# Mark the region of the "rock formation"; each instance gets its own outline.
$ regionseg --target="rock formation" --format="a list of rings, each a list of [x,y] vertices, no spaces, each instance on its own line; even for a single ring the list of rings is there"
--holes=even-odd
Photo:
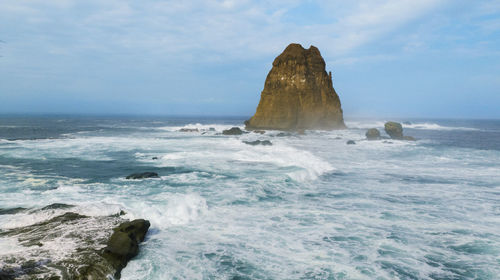
[[[252,118],[245,122],[247,130],[262,129],[290,130],[311,129],[341,129],[345,128],[340,100],[333,87],[331,73],[325,72],[325,63],[318,49],[312,45],[309,49],[305,49],[299,44],[291,44],[274,60],[272,69],[267,76],[261,98],[255,114]]]

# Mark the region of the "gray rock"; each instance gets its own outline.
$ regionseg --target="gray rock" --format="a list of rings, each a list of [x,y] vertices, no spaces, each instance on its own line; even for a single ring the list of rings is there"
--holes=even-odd
[[[379,130],[375,128],[372,128],[368,130],[365,135],[368,140],[376,140],[380,139],[380,132]]]
[[[351,145],[356,144],[354,140],[348,140],[346,143],[346,144]]]

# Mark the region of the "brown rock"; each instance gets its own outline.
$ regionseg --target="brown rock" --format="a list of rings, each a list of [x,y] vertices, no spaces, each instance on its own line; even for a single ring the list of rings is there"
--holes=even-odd
[[[305,49],[299,44],[291,44],[273,61],[273,66],[266,79],[264,89],[261,94],[261,98],[255,114],[251,119],[245,122],[247,129],[265,129],[288,130],[313,129],[341,129],[345,128],[341,106],[339,98],[333,87],[331,76],[325,70],[325,63],[318,49],[312,45],[309,49]]]

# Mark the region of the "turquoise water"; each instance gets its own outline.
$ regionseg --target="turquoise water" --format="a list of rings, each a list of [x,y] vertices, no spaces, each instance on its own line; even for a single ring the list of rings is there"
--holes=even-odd
[[[0,208],[40,208],[52,203],[76,204],[78,213],[92,216],[109,215],[125,210],[127,218],[144,218],[150,220],[152,226],[138,256],[122,271],[122,279],[500,279],[500,121],[448,120],[396,120],[404,122],[405,134],[417,137],[417,142],[389,140],[364,141],[366,128],[377,127],[382,130],[384,120],[347,120],[348,131],[307,131],[306,135],[277,137],[278,132],[269,132],[263,135],[251,133],[240,136],[224,136],[219,132],[233,126],[242,126],[244,118],[205,119],[197,118],[149,118],[45,117],[2,116],[0,124]],[[32,224],[60,214],[63,209],[0,215],[0,230]],[[9,257],[27,253],[14,239],[0,239],[0,265]],[[60,258],[75,245],[67,242],[45,246],[39,257]],[[130,181],[123,179],[130,173],[156,171],[161,178]],[[256,140],[271,140],[273,146],[251,146],[241,142]],[[199,132],[180,132],[180,128],[198,128]],[[356,145],[346,145],[346,140],[356,140]]]

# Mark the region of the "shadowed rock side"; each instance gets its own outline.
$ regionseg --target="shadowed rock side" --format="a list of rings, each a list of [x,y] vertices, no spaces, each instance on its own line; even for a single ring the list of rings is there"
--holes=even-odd
[[[309,49],[305,49],[299,44],[291,44],[273,61],[273,66],[266,79],[264,89],[261,94],[261,98],[255,114],[252,118],[245,122],[247,129],[265,129],[288,130],[313,129],[341,129],[345,128],[340,100],[333,87],[331,75],[325,71],[325,63],[318,49],[312,45]]]

